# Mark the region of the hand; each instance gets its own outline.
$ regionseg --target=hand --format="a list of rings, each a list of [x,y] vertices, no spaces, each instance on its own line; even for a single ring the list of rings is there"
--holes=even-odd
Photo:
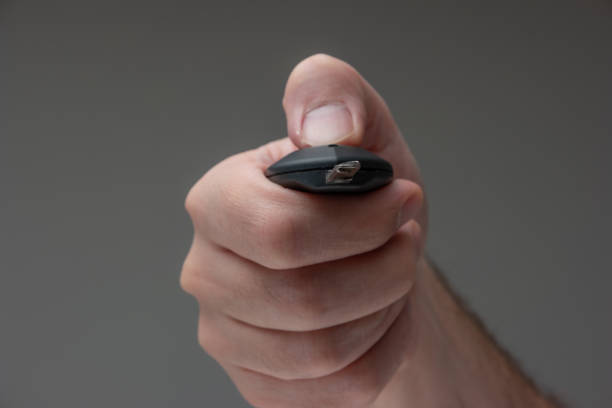
[[[418,168],[383,99],[352,67],[337,59],[324,55],[315,55],[298,64],[291,74],[286,87],[283,103],[287,119],[289,137],[231,157],[218,164],[201,178],[187,196],[186,207],[194,223],[194,239],[181,274],[181,286],[197,299],[200,306],[199,343],[225,369],[247,401],[258,407],[360,407],[370,405],[390,381],[410,351],[413,319],[409,311],[411,289],[417,279],[427,220]],[[271,164],[297,148],[331,143],[359,146],[372,151],[393,164],[396,178],[390,185],[363,195],[315,195],[282,188],[266,179],[263,172]]]

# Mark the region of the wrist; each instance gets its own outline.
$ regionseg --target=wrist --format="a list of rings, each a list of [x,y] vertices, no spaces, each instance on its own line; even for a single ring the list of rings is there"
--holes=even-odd
[[[418,278],[407,306],[411,321],[411,338],[406,340],[414,343],[402,357],[404,362],[371,408],[441,407],[452,406],[489,407],[551,407],[529,380],[524,377],[508,356],[497,347],[482,325],[470,314],[452,294],[435,269],[427,260],[423,259],[420,264]]]
[[[461,406],[461,396],[457,394],[456,387],[454,361],[451,344],[448,340],[448,321],[455,313],[456,305],[439,280],[435,271],[424,257],[419,264],[418,278],[406,306],[411,320],[411,334],[409,340],[412,344],[407,353],[400,357],[404,362],[371,408],[390,408],[454,406]]]

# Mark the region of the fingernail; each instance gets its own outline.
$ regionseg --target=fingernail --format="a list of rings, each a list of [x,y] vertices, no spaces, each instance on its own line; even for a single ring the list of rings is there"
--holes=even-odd
[[[303,121],[301,134],[303,142],[312,146],[325,145],[340,142],[352,133],[353,129],[353,122],[351,114],[344,104],[328,104],[317,108],[307,113]]]

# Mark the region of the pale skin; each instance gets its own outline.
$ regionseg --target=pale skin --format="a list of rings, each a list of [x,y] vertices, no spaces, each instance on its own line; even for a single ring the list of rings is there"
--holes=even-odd
[[[320,53],[297,64],[287,82],[283,103],[288,125],[288,137],[228,158],[207,172],[188,193],[185,206],[194,223],[194,239],[181,274],[181,287],[196,298],[200,307],[198,339],[202,348],[221,364],[248,403],[259,408],[362,407],[559,407],[532,384],[455,297],[424,254],[427,231],[426,199],[417,165],[384,100],[349,64]],[[395,170],[395,181],[379,190],[361,195],[314,195],[284,188],[269,181],[263,173],[266,167],[297,148],[332,143],[363,147],[391,162]]]

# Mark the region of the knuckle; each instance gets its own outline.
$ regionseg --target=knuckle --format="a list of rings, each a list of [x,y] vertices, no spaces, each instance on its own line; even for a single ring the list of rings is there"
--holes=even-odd
[[[207,305],[220,301],[220,288],[210,279],[209,274],[213,265],[209,262],[199,262],[193,259],[195,256],[189,255],[185,260],[180,273],[179,282],[181,289],[195,298],[200,305],[206,304]]]
[[[193,192],[193,187],[192,187],[187,194],[184,201],[184,206],[186,211],[190,216],[195,211],[196,203],[194,202],[195,200]]]
[[[213,208],[217,207],[224,209],[223,203],[217,203],[219,197],[223,198],[223,192],[224,182],[220,179],[223,174],[223,168],[226,167],[231,158],[228,158],[214,166],[209,170],[191,187],[186,196],[184,202],[185,209],[193,221],[194,225],[196,229],[200,228],[200,224],[214,213]]]
[[[301,293],[291,304],[290,309],[296,318],[296,324],[298,325],[300,330],[307,330],[309,331],[321,329],[325,326],[326,308],[320,300],[314,295]]]
[[[328,310],[328,306],[325,298],[324,291],[320,286],[316,277],[311,275],[306,271],[295,270],[293,271],[287,271],[286,275],[280,283],[278,292],[274,294],[274,298],[279,308],[294,316],[293,320],[296,327],[294,328],[302,331],[308,331],[320,329],[324,326],[325,320]]]
[[[227,358],[229,351],[229,343],[227,340],[220,338],[219,334],[202,318],[199,320],[197,337],[198,343],[202,349],[206,351],[211,356],[215,358],[223,357]]]
[[[179,279],[179,283],[182,290],[189,294],[194,295],[197,291],[198,286],[199,288],[197,273],[197,269],[189,257],[187,257],[184,262],[181,271]]]
[[[183,270],[180,275],[179,282],[179,284],[182,290],[187,293],[192,295],[195,293],[196,287],[193,276],[188,273],[183,269]]]
[[[203,205],[200,192],[201,190],[201,181],[199,181],[194,185],[193,185],[187,194],[184,201],[184,205],[185,209],[192,219],[196,220],[195,219],[200,213],[202,209]]]
[[[344,360],[336,347],[331,347],[318,339],[320,334],[305,334],[305,338],[295,341],[281,353],[274,351],[274,361],[269,362],[266,365],[269,371],[277,378],[288,381],[319,378],[324,377],[342,369]]]
[[[331,335],[322,333],[312,334],[308,339],[304,341],[303,350],[299,359],[301,362],[300,366],[303,372],[302,375],[308,378],[317,378],[329,375],[342,369],[346,362],[346,354],[338,343]]]
[[[272,269],[289,269],[299,265],[299,256],[297,243],[301,234],[300,231],[301,228],[298,216],[287,211],[279,212],[269,208],[260,211],[251,231],[253,237],[253,241],[258,246],[257,251],[263,265]]]

